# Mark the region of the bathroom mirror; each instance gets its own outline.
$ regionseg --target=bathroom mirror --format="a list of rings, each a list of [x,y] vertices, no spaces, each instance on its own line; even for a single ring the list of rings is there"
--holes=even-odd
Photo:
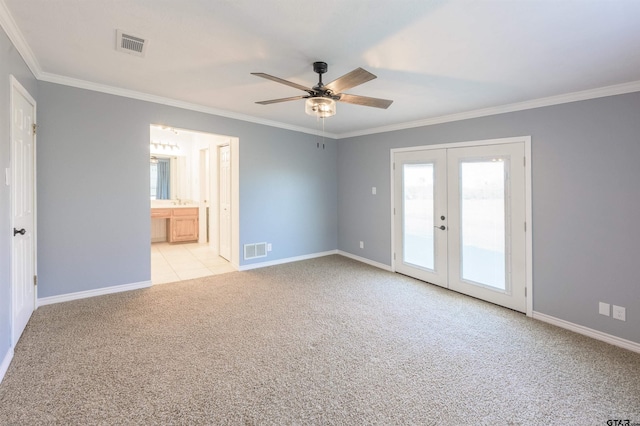
[[[167,200],[171,199],[172,188],[175,191],[171,184],[171,162],[170,158],[164,158],[160,156],[151,156],[150,161],[150,200]]]
[[[193,188],[193,175],[197,168],[197,163],[194,154],[194,133],[164,125],[152,125],[150,127],[150,200],[192,200],[196,198]]]
[[[184,198],[182,193],[181,186],[184,180],[181,175],[185,165],[184,157],[153,154],[150,157],[150,200],[174,200]]]

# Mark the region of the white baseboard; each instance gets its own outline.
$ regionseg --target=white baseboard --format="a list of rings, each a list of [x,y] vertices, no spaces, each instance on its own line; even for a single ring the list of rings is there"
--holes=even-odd
[[[247,265],[243,265],[238,268],[239,271],[244,271],[266,267],[289,263],[298,261],[311,259],[335,254],[339,254],[337,250],[332,250],[330,251],[322,252],[299,256],[281,259],[276,260],[272,261],[249,264]]]
[[[151,281],[145,281],[141,282],[107,287],[91,290],[46,297],[37,299],[37,305],[38,307],[46,305],[81,299],[97,296],[145,288],[151,287]]]
[[[0,383],[2,382],[11,362],[14,355],[14,351],[13,347],[10,347],[5,356],[1,364],[0,365]]]
[[[382,269],[386,271],[393,272],[391,266],[365,258],[346,252],[338,250],[338,254],[369,265]]]
[[[305,260],[337,254],[387,271],[392,271],[390,266],[346,252],[339,250],[333,250],[329,251],[293,257],[264,262],[256,263],[247,265],[243,265],[238,268],[239,271],[244,271],[294,262],[298,261]]]
[[[626,349],[630,350],[634,352],[640,353],[640,343],[639,343],[624,339],[605,333],[583,326],[566,321],[558,318],[534,311],[532,317],[539,320],[562,328],[567,329],[586,336]]]

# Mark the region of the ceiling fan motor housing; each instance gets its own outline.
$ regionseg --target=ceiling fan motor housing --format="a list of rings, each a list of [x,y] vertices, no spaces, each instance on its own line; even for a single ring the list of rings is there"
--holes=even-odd
[[[323,62],[314,62],[313,65],[313,71],[319,74],[323,74],[327,72],[328,68],[328,67],[327,63]]]

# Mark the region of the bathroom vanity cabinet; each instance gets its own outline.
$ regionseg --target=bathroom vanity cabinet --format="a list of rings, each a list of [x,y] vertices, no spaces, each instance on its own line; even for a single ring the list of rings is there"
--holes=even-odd
[[[179,208],[151,208],[151,219],[166,219],[166,227],[167,240],[169,243],[182,242],[192,242],[198,240],[199,223],[197,207],[183,207]]]

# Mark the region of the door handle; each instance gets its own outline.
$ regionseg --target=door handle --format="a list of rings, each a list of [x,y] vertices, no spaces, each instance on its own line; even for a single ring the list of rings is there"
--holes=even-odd
[[[434,228],[437,228],[441,230],[446,230],[446,226],[442,225],[443,226],[434,226]]]
[[[24,235],[26,232],[27,231],[23,228],[19,230],[18,231],[15,227],[13,230],[13,236],[16,236],[16,234]]]

